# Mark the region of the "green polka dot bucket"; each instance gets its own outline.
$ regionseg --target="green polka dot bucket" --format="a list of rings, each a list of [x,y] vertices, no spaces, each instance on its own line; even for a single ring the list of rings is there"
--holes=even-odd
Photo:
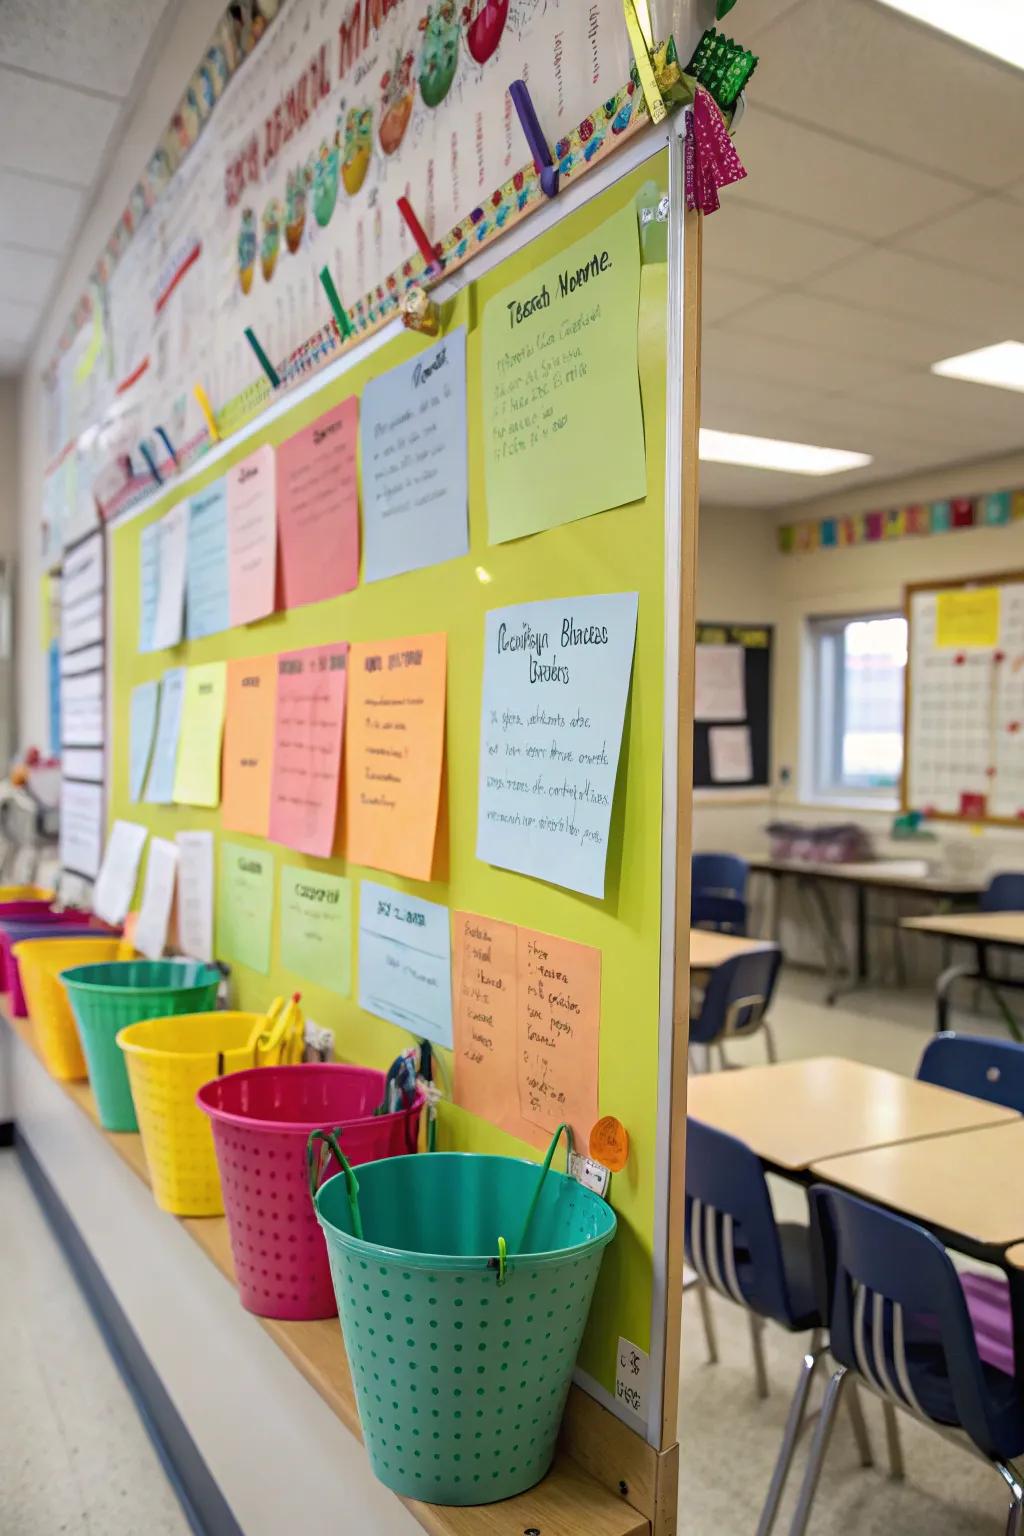
[[[350,1169],[333,1137],[316,1131],[310,1141],[311,1188],[319,1183],[315,1141],[328,1142],[344,1171],[320,1185],[313,1198],[325,1239],[366,1447],[376,1477],[399,1495],[445,1505],[479,1505],[512,1497],[537,1483],[549,1469],[604,1249],[616,1233],[616,1216],[604,1199],[550,1167],[554,1141],[543,1165],[504,1156],[440,1152],[394,1157]]]

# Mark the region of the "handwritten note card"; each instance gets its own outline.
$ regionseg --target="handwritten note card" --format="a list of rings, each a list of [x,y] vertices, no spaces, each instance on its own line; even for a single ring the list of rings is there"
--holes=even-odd
[[[189,640],[199,639],[227,629],[231,623],[229,606],[228,574],[227,497],[226,481],[221,478],[192,497],[189,503],[189,522],[186,597],[186,627]]]
[[[242,964],[264,975],[269,972],[274,898],[274,864],[272,854],[267,850],[258,850],[229,842],[221,842],[217,919],[217,952],[219,957]]]
[[[448,908],[364,879],[360,888],[359,1007],[433,1042],[450,1048],[452,1044],[451,942]]]
[[[710,773],[711,780],[716,784],[739,783],[749,782],[753,776],[752,742],[750,728],[745,725],[713,725],[708,730]]]
[[[177,668],[165,672],[161,680],[156,735],[146,786],[145,801],[151,804],[170,804],[173,796],[185,679],[185,668]]]
[[[351,883],[347,879],[293,866],[285,866],[281,872],[280,960],[282,964],[306,980],[320,985],[342,996],[351,994]]]
[[[128,913],[136,882],[139,863],[148,833],[146,826],[119,820],[114,823],[103,857],[93,892],[93,912],[109,924],[121,924]]]
[[[356,457],[358,426],[358,400],[353,395],[280,445],[277,454],[279,536],[283,603],[286,609],[331,598],[354,588],[358,582],[359,532]]]
[[[477,858],[593,896],[604,896],[609,826],[635,642],[637,594],[622,593],[545,601],[491,611],[487,614],[478,803]]]
[[[270,789],[273,760],[277,666],[277,655],[227,662],[227,689],[224,740],[221,822],[224,829],[264,837],[269,833]]]
[[[159,650],[178,645],[182,637],[189,524],[188,504],[183,502],[171,509],[161,521],[159,541],[159,585],[152,637],[152,649]]]
[[[160,689],[159,680],[153,680],[139,685],[132,690],[130,713],[130,744],[129,777],[130,797],[133,802],[141,798],[153,745]]]
[[[140,534],[140,607],[138,648],[141,653],[148,653],[154,649],[153,638],[160,584],[160,544],[163,521],[156,521],[146,526]]]
[[[350,699],[346,763],[347,851],[349,861],[425,881],[431,877],[436,834],[444,745],[446,670],[446,634],[435,634],[352,646],[350,656]]]
[[[150,843],[142,900],[134,937],[135,948],[149,959],[160,959],[164,953],[175,890],[178,859],[178,848],[176,844],[154,836]]]
[[[695,692],[694,719],[700,721],[742,721],[746,719],[745,649],[741,644],[700,644],[695,647]]]
[[[179,946],[183,954],[193,959],[209,961],[213,959],[213,892],[214,852],[212,831],[190,830],[176,833],[178,853],[177,892],[177,921]]]
[[[365,555],[364,578],[368,583],[451,559],[468,553],[466,406],[466,331],[459,327],[409,361],[368,382],[363,394],[361,428]]]
[[[635,208],[630,203],[598,228],[488,301],[483,316],[483,385],[486,491],[490,543],[500,543],[641,499],[646,493],[645,453],[637,358],[637,323],[641,269]]]
[[[274,611],[276,571],[276,506],[274,449],[266,444],[227,472],[227,509],[229,576],[229,613],[232,626],[253,622]]]
[[[222,660],[188,668],[186,672],[173,798],[180,804],[213,807],[220,802],[221,776],[221,752],[226,686],[226,665]]]
[[[546,1146],[553,1132],[563,1120],[571,1124],[578,1145],[584,1145],[598,1114],[601,955],[598,950],[560,938],[460,911],[454,915],[455,1032],[455,1102],[535,1146]]]
[[[278,667],[273,768],[270,793],[269,837],[312,856],[328,857],[333,849],[337,817],[346,690],[347,646],[345,642],[283,654],[277,658]]]
[[[997,585],[941,592],[937,594],[936,617],[936,648],[992,647],[999,643],[1001,591]]]

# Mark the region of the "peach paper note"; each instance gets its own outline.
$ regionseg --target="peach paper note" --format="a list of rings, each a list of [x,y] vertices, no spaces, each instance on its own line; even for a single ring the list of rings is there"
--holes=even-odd
[[[277,453],[278,506],[282,597],[286,609],[331,598],[353,589],[358,583],[359,537],[356,443],[358,432],[358,400],[352,395],[281,445]]]
[[[455,1103],[491,1123],[515,1132],[518,1120],[516,1096],[516,971],[517,933],[516,926],[473,914],[458,912],[453,913],[454,1030]]]
[[[250,623],[274,612],[275,598],[277,528],[276,519],[275,458],[273,446],[265,445],[227,471],[227,510],[229,577],[229,613],[231,626]]]
[[[346,690],[348,644],[344,642],[279,655],[273,769],[270,800],[270,839],[315,857],[329,857],[333,850],[337,817]]]
[[[591,1129],[598,1117],[598,1097],[601,951],[557,937],[520,927],[517,938],[518,1010],[518,1047],[516,1059],[520,1111],[525,1121],[543,1132],[539,1144],[544,1145],[563,1120],[571,1126],[577,1146],[586,1147]],[[524,1138],[536,1142],[536,1135],[526,1132]]]
[[[277,664],[277,655],[229,660],[227,664],[227,688],[223,754],[221,823],[224,830],[264,837],[268,836],[271,773],[273,760]]]
[[[346,755],[347,852],[349,861],[424,881],[431,877],[436,835],[444,745],[446,671],[446,637],[445,633],[352,645],[350,659],[350,700]]]

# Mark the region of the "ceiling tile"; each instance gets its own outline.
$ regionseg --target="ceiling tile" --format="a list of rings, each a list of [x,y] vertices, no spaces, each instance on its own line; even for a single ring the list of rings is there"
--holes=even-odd
[[[925,322],[933,329],[935,353],[929,362],[948,355],[952,349],[947,344],[949,316],[960,316],[973,331],[975,347],[1024,333],[1024,287],[1003,284],[907,253],[876,248],[860,254],[836,270],[811,280],[806,287],[813,294],[841,299],[844,303]]]
[[[767,285],[755,282],[720,271],[709,265],[704,267],[702,278],[702,312],[708,322],[719,320],[755,302],[771,292]]]
[[[28,176],[0,169],[0,240],[37,250],[58,253],[63,252],[77,223],[84,195],[80,190],[35,180]]]
[[[903,472],[903,466],[884,463],[825,477],[813,477],[702,462],[700,468],[700,494],[702,510],[714,505],[763,507],[767,509],[797,508],[801,502],[818,499],[825,495]]]
[[[780,286],[797,284],[864,249],[861,242],[785,215],[754,206],[743,198],[748,183],[741,183],[728,194],[719,211],[705,222],[703,242],[705,270],[725,271]]]
[[[5,124],[0,146],[0,167],[53,178],[84,187],[92,184],[118,114],[118,106],[113,102],[79,93],[68,87],[43,83],[0,67],[0,123]]]
[[[80,84],[121,97],[127,95],[154,30],[166,6],[166,0],[89,0],[89,4],[68,4],[66,0],[4,0],[0,10],[0,62],[73,84]]]
[[[832,348],[850,354],[883,359],[889,363],[928,368],[936,358],[936,328],[920,322],[906,321],[810,295],[785,293],[770,295],[745,312],[742,325],[753,334],[778,337],[806,345]],[[953,315],[944,329],[945,356],[974,345],[976,333],[969,316]]]
[[[873,398],[882,405],[899,408],[900,413],[914,412],[933,423],[938,431],[945,431],[947,425],[956,422],[968,423],[972,430],[989,425],[999,430],[1016,430],[1019,439],[1024,439],[1024,394],[943,377],[926,372],[880,383],[873,391]]]
[[[59,270],[60,263],[57,256],[10,248],[0,244],[0,298],[16,302],[42,305]]]
[[[968,202],[972,195],[956,183],[896,162],[891,156],[863,149],[826,134],[784,119],[759,105],[756,93],[737,135],[737,147],[748,172],[750,194],[758,203],[787,210],[791,215],[862,239],[883,240]],[[742,187],[728,189],[724,196],[741,196]]]
[[[917,230],[899,237],[897,243],[903,248],[943,261],[972,272],[1008,280],[1019,285],[1021,274],[1021,253],[1024,248],[1024,195],[1019,203],[1008,197],[988,197],[980,199]]]
[[[870,0],[818,0],[785,13],[773,27],[751,89],[759,102],[820,128],[828,128],[892,157],[915,163],[982,188],[996,188],[1007,182],[1010,147],[1024,142],[1024,94],[1019,73],[931,29],[912,22]]]
[[[843,351],[802,344],[793,340],[752,334],[741,318],[704,329],[702,341],[702,379],[713,378],[716,369],[740,366],[758,380],[812,387],[821,394],[869,388],[875,381],[897,377],[902,366],[879,355],[850,354]]]
[[[0,299],[0,347],[11,348],[25,347],[32,337],[42,311],[42,306],[16,303],[5,299]]]

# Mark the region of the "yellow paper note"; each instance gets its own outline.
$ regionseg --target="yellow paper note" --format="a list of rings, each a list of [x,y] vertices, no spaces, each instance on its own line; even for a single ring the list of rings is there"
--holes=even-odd
[[[996,586],[941,592],[937,596],[936,643],[939,648],[990,647],[998,644],[1000,627],[1000,589]]]
[[[173,797],[178,803],[209,807],[218,806],[220,799],[220,768],[226,685],[226,664],[221,661],[188,668],[186,672]]]

